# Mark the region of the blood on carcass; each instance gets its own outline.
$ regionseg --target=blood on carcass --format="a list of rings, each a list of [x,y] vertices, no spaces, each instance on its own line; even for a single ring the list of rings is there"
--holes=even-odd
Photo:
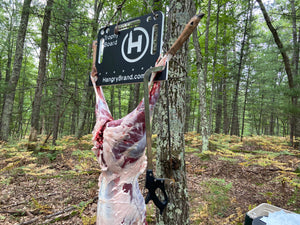
[[[102,88],[96,86],[92,79],[96,95],[96,123],[93,132],[93,140],[94,146],[92,150],[94,151],[101,168],[102,172],[99,178],[99,195],[97,213],[97,225],[135,225],[146,224],[146,208],[144,199],[139,189],[138,180],[139,175],[145,170],[147,163],[145,154],[146,140],[146,136],[144,106],[144,100],[130,113],[121,119],[113,120],[103,94]],[[160,83],[158,82],[153,84],[152,88],[149,94],[150,115],[153,113],[154,107],[159,97]]]

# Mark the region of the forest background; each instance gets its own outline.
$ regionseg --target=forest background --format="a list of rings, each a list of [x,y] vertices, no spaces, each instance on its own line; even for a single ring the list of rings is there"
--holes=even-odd
[[[208,133],[220,133],[241,136],[257,134],[264,135],[291,136],[290,143],[294,143],[293,136],[300,136],[296,125],[299,121],[299,77],[298,73],[299,55],[299,1],[264,1],[267,12],[282,44],[282,48],[287,56],[292,76],[287,73],[286,64],[281,51],[268,28],[256,1],[220,1],[195,1],[196,7],[207,15],[198,28],[198,38],[201,48],[200,60],[192,41],[189,44],[188,66],[184,69],[189,73],[185,81],[186,89],[186,111],[185,132],[194,131],[201,133],[201,110],[199,98],[205,98],[206,102],[207,122]],[[0,71],[1,139],[6,141],[10,139],[20,139],[30,134],[32,140],[36,140],[38,134],[53,134],[53,144],[59,136],[71,134],[80,137],[91,132],[95,121],[94,112],[94,97],[87,81],[91,66],[91,42],[96,39],[98,29],[110,23],[116,23],[120,16],[113,17],[121,1],[48,1],[48,8],[45,1],[33,1],[24,1],[31,4],[28,13],[28,25],[27,30],[21,20],[23,1],[2,1],[0,13],[1,18]],[[114,118],[120,118],[132,110],[140,100],[142,95],[141,84],[105,87],[104,91]],[[121,21],[151,12],[150,3],[143,1],[128,1],[123,8]],[[164,1],[162,8],[167,17],[175,6]],[[197,60],[199,60],[203,69],[203,82],[200,84],[197,68]],[[205,84],[205,92],[199,97],[199,86]],[[22,43],[24,38],[24,48],[17,47]]]
[[[41,1],[33,0],[5,0],[0,2],[0,105],[1,173],[1,184],[4,188],[1,203],[10,202],[10,206],[15,207],[13,202],[22,199],[18,194],[13,197],[8,193],[16,193],[18,188],[25,189],[33,184],[38,190],[42,179],[66,178],[72,187],[86,179],[86,184],[92,186],[93,191],[97,189],[95,182],[89,181],[89,174],[99,175],[99,169],[94,169],[95,160],[90,154],[91,134],[95,121],[95,96],[88,82],[92,64],[92,41],[96,40],[98,30],[102,27],[146,14],[159,9],[165,13],[164,53],[165,53],[196,10],[206,14],[189,41],[170,63],[170,80],[168,92],[164,81],[159,102],[154,115],[154,133],[158,133],[156,140],[157,176],[175,178],[177,186],[167,188],[172,204],[168,204],[168,213],[161,217],[157,215],[158,220],[164,220],[165,224],[188,224],[187,178],[197,184],[199,175],[203,180],[196,190],[205,186],[201,201],[214,201],[206,199],[213,184],[218,184],[218,191],[231,190],[231,184],[236,188],[230,201],[234,206],[236,197],[248,196],[241,206],[242,210],[234,209],[228,206],[229,212],[219,214],[223,209],[218,208],[204,216],[205,204],[201,208],[199,216],[204,224],[214,224],[214,215],[231,220],[235,217],[241,222],[250,199],[256,203],[262,200],[255,193],[260,187],[280,205],[285,205],[292,210],[297,209],[298,204],[295,200],[299,194],[299,170],[299,152],[291,148],[299,149],[300,124],[299,51],[300,34],[299,17],[299,1],[290,0],[246,1],[209,0],[197,1],[172,0],[168,1],[154,1],[56,0]],[[142,98],[143,88],[141,84],[104,86],[104,93],[114,119],[122,117],[134,109]],[[72,189],[74,198],[69,201],[67,196],[63,197],[61,205],[52,202],[53,209],[66,203],[77,204],[85,186],[80,184],[80,191]],[[36,201],[37,190],[29,201],[29,208],[39,208],[40,220],[46,219],[40,215],[52,213]],[[57,194],[64,186],[62,179],[49,184]],[[241,176],[248,181],[238,180],[232,183],[226,183],[230,179]],[[14,210],[1,215],[0,220],[8,220],[7,214],[16,214]],[[258,179],[275,182],[268,185],[255,181]],[[170,124],[166,124],[167,107],[170,111]],[[226,200],[221,198],[215,205],[225,205]],[[197,205],[196,199],[192,190],[191,202]],[[204,178],[208,174],[212,177],[207,184]],[[88,212],[95,218],[95,207]],[[166,140],[170,130],[171,131],[169,147]],[[166,104],[166,95],[170,97],[170,105]],[[170,155],[166,154],[164,149],[171,149]],[[173,164],[163,164],[173,158]],[[251,182],[256,184],[251,193]],[[45,144],[51,140],[52,146]],[[95,192],[90,202],[95,200]],[[188,156],[185,165],[185,152]],[[73,150],[75,142],[78,149]],[[197,155],[202,150],[205,154]],[[225,173],[226,182],[222,178]],[[281,199],[275,198],[276,193]]]

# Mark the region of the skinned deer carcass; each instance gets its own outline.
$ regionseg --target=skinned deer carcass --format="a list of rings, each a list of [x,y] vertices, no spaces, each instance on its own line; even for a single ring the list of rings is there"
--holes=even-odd
[[[93,139],[94,145],[93,150],[101,167],[102,172],[99,178],[99,195],[97,213],[97,225],[133,225],[146,224],[145,218],[146,208],[144,199],[139,189],[138,180],[139,175],[144,171],[147,165],[145,153],[146,139],[144,104],[144,100],[142,100],[135,110],[121,119],[117,120],[113,120],[103,94],[102,88],[96,86],[92,80],[96,95],[96,124],[93,131]],[[150,114],[152,114],[155,104],[159,96],[160,83],[154,83],[149,95]]]

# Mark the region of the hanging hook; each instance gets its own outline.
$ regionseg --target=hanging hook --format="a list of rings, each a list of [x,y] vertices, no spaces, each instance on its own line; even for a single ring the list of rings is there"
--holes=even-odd
[[[117,6],[117,10],[116,14],[119,10],[119,17],[116,24],[114,31],[114,32],[117,36],[119,33],[119,28],[118,26],[120,21],[122,17],[122,8],[126,1],[127,0],[123,0],[123,2]]]

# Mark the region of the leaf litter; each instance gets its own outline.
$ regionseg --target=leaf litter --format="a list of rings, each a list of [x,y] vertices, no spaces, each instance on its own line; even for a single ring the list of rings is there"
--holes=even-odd
[[[186,141],[186,157],[187,181],[190,200],[190,223],[207,225],[222,224],[244,224],[245,213],[260,204],[266,202],[294,212],[300,213],[300,178],[297,169],[300,165],[300,153],[287,145],[287,138],[259,136],[247,137],[241,143],[238,137],[225,135],[215,135],[211,137],[209,151],[201,153],[201,137],[196,133],[187,133],[185,137]],[[78,140],[71,136],[65,136],[58,141],[56,146],[39,146],[40,151],[29,151],[26,147],[26,140],[21,140],[17,143],[1,143],[0,148],[0,224],[82,224],[86,225],[95,224],[97,206],[98,178],[101,172],[91,149],[91,136],[87,135]],[[147,220],[149,225],[155,224],[155,207],[150,203],[147,207]],[[144,176],[140,175],[140,186],[142,193],[146,195],[144,188]]]

